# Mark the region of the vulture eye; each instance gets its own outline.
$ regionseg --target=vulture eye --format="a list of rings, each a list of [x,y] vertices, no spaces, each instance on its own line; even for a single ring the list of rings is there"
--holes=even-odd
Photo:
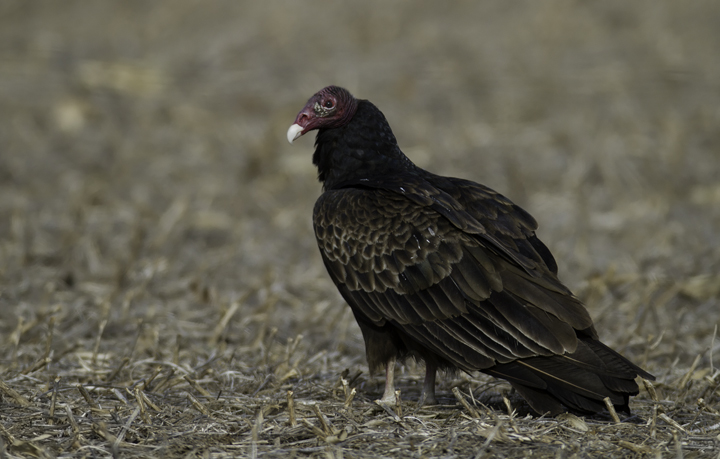
[[[334,104],[332,100],[328,100],[324,103],[324,107],[328,109],[329,109],[333,108]]]

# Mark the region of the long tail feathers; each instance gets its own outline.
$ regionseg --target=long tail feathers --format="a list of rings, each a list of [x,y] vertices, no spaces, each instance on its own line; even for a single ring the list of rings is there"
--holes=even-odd
[[[540,414],[548,412],[553,415],[569,410],[584,413],[595,413],[605,409],[604,399],[608,396],[616,409],[629,413],[628,398],[640,392],[635,379],[638,375],[649,380],[655,378],[597,340],[585,339],[579,342],[576,352],[568,355],[560,355],[522,359],[498,365],[484,371],[494,376],[505,379],[520,393],[534,410]]]

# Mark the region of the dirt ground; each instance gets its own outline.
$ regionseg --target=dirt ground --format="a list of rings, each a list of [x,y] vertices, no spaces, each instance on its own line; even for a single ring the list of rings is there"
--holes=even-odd
[[[458,457],[720,457],[720,201],[720,1],[482,2],[242,2],[32,2],[7,0],[0,7],[0,458],[31,457]],[[440,375],[440,407],[416,407],[423,367],[410,362],[398,370],[401,406],[378,406],[383,380],[368,374],[360,332],[324,270],[311,231],[311,211],[320,189],[311,160],[312,134],[288,146],[284,133],[309,96],[328,84],[341,85],[381,107],[406,153],[423,168],[484,183],[508,196],[538,218],[540,235],[558,259],[561,278],[586,302],[604,341],[658,377],[631,402],[633,416],[617,424],[610,416],[535,418],[508,385],[478,374]]]

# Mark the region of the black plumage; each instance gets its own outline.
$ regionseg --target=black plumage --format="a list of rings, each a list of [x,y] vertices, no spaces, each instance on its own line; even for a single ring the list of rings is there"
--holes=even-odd
[[[425,361],[427,370],[421,401],[435,403],[435,376],[437,368],[479,371],[507,380],[524,397],[536,412],[556,414],[568,410],[589,413],[602,411],[607,396],[618,409],[629,412],[628,397],[639,393],[635,377],[655,378],[600,342],[586,307],[557,279],[557,264],[547,247],[536,237],[536,220],[507,198],[482,185],[467,180],[438,176],[417,167],[402,153],[383,114],[369,101],[355,99],[347,90],[332,85],[313,95],[288,131],[289,142],[312,130],[318,129],[313,159],[324,189],[314,208],[313,222],[322,259],[335,284],[350,307],[363,334],[370,370],[386,367],[385,401],[394,401],[393,371],[396,360],[412,356]]]

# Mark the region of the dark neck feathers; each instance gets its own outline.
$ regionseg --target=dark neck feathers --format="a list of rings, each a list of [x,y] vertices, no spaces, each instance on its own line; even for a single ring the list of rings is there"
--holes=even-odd
[[[416,167],[400,150],[394,135],[386,119],[380,110],[367,100],[358,100],[357,111],[351,120],[343,126],[329,129],[319,129],[316,139],[313,162],[318,168],[319,173],[318,178],[322,182],[324,190],[332,189],[337,186],[360,181],[364,178],[383,176],[416,169]]]

